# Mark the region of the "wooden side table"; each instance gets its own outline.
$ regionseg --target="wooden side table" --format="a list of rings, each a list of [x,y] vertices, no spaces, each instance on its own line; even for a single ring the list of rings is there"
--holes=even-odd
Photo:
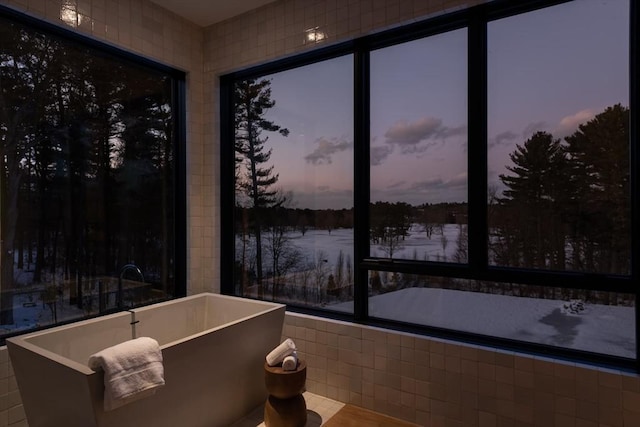
[[[303,360],[298,360],[298,365],[296,370],[292,371],[284,371],[281,366],[270,366],[265,362],[264,366],[265,376],[265,383],[269,396],[265,404],[264,421],[266,427],[304,427],[306,423],[307,419],[306,403],[302,394],[304,392],[306,380],[306,362]]]

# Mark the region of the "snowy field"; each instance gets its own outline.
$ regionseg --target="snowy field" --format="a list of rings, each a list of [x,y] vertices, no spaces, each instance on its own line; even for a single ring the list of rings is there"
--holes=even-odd
[[[43,288],[32,286],[33,272],[16,269],[15,280],[18,285],[13,296],[13,324],[0,325],[0,333],[9,333],[42,327],[73,320],[80,320],[89,316],[98,315],[98,295],[97,288],[89,286],[84,289],[84,307],[80,308],[74,304],[69,304],[69,295],[67,287],[64,293],[57,296],[54,317],[53,305],[43,303],[41,293]],[[109,310],[116,310],[116,304],[117,278],[111,277],[93,278],[105,284],[104,309]],[[135,303],[125,298],[131,294],[127,293],[136,286],[137,282],[124,279],[124,300],[125,306],[130,306]]]
[[[371,316],[480,334],[574,349],[630,358],[635,358],[635,307],[611,306],[587,303],[579,314],[570,314],[564,309],[565,301],[499,295],[431,288],[408,288],[371,297],[369,301],[369,312]],[[326,307],[340,311],[353,311],[353,302],[338,304]]]
[[[500,295],[433,288],[408,288],[374,296],[369,299],[370,315],[375,317],[517,340],[631,358],[635,358],[635,307],[613,306],[597,304],[585,304],[585,309],[577,314],[567,313],[564,307],[565,301]],[[298,231],[286,234],[290,244],[307,256],[307,262],[313,262],[320,257],[326,259],[326,268],[334,269],[340,252],[353,263],[353,229],[336,229],[330,233],[326,230],[308,230],[304,236]],[[460,230],[458,225],[445,225],[443,235],[434,233],[430,239],[415,225],[393,258],[440,260],[453,260],[457,247],[456,243]],[[5,331],[26,329],[51,324],[53,320],[51,311],[43,306],[38,294],[19,294],[14,299],[14,325],[5,325]],[[75,307],[60,302],[58,309],[58,320],[82,317],[85,313]],[[329,305],[325,308],[353,313],[353,301]],[[384,252],[376,245],[371,245],[371,255],[385,257]],[[268,252],[263,254],[265,266],[270,265],[270,258]]]
[[[491,336],[631,358],[635,358],[635,307],[630,307],[595,304],[585,304],[585,309],[577,314],[567,313],[563,306],[567,301],[490,294],[433,288],[408,288],[371,297],[369,301],[370,315],[375,317],[474,333]],[[454,261],[460,227],[454,224],[444,225],[444,235],[434,233],[429,240],[419,226],[413,226],[409,235],[394,254],[394,258],[426,260]],[[320,255],[327,260],[328,268],[334,268],[340,250],[351,259],[353,266],[353,229],[337,229],[330,233],[325,230],[309,230],[303,235],[296,231],[287,234],[290,244],[308,256],[310,263]],[[353,312],[353,301],[326,306],[337,311]],[[385,252],[377,245],[371,244],[371,256],[386,257]],[[263,253],[265,265],[269,265],[269,253]]]
[[[401,241],[393,257],[397,259],[440,261],[453,261],[457,248],[456,242],[460,231],[459,225],[453,224],[446,224],[443,228],[443,235],[434,232],[430,239],[426,237],[426,232],[420,231],[420,225],[414,225],[409,232],[410,235]],[[338,255],[342,251],[345,257],[349,256],[353,260],[353,229],[336,229],[332,231],[311,229],[303,235],[300,231],[287,232],[286,237],[289,244],[306,255],[309,262],[314,262],[319,255],[327,259],[329,266],[335,265]],[[378,257],[388,257],[380,245],[370,244],[371,256]],[[263,250],[263,265],[269,266],[271,261],[268,250]],[[238,236],[236,242],[236,259],[240,259],[242,246]],[[268,239],[268,233],[264,233],[262,237],[264,246]]]

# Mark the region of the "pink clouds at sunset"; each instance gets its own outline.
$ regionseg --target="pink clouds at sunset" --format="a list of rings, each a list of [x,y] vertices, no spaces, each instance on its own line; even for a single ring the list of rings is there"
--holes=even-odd
[[[554,132],[554,136],[558,137],[562,137],[567,136],[571,134],[577,130],[579,125],[588,121],[592,119],[598,113],[593,109],[584,109],[574,114],[567,116],[563,117],[560,121]]]

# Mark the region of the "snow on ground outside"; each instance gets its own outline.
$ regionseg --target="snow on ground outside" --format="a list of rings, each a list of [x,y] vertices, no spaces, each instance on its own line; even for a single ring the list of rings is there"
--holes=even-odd
[[[585,310],[579,314],[565,314],[562,309],[566,301],[508,296],[432,288],[409,288],[371,297],[369,301],[370,314],[376,317],[494,336],[631,358],[635,358],[635,320],[634,307],[611,306],[596,304],[585,304]],[[37,301],[36,305],[25,307],[26,295],[16,297],[14,308],[15,325],[10,329],[27,329],[52,322],[49,309],[43,309],[41,301]],[[326,306],[333,310],[353,312],[353,301]],[[63,308],[59,314],[60,318],[81,317],[81,312],[73,307],[74,314]]]
[[[443,240],[441,235],[434,233],[430,239],[426,238],[426,233],[422,231],[420,225],[414,224],[410,231],[410,235],[400,242],[398,247],[394,254],[394,259],[414,259],[414,251],[417,260],[443,261],[447,260],[454,261],[454,257],[457,250],[457,240],[460,230],[459,224],[444,224],[445,249],[443,251]],[[338,254],[342,251],[345,257],[349,256],[353,263],[353,229],[333,229],[330,234],[327,230],[311,229],[304,233],[304,237],[300,231],[289,232],[285,233],[290,243],[307,256],[308,261],[314,262],[320,253],[326,258],[329,265],[333,267],[337,260]],[[389,257],[382,249],[383,245],[371,244],[371,255],[378,257]],[[236,259],[241,259],[242,246],[240,236],[236,234]],[[271,258],[268,250],[263,250],[263,265],[271,266]],[[269,238],[269,233],[267,232],[262,235],[263,245]]]
[[[0,333],[27,330],[43,326],[53,326],[55,323],[53,318],[53,314],[49,306],[43,303],[39,296],[39,292],[35,292],[31,294],[27,293],[18,294],[13,297],[13,315],[14,323],[10,325],[0,325]],[[58,322],[67,321],[73,319],[82,320],[86,314],[82,309],[77,308],[77,306],[68,304],[67,300],[59,300],[57,306],[57,318]]]
[[[8,325],[0,325],[0,333],[9,333],[47,326],[52,326],[56,323],[50,306],[43,303],[41,295],[42,286],[33,286],[33,270],[27,271],[15,268],[14,280],[17,285],[13,299],[13,323]],[[59,296],[56,306],[56,318],[58,322],[73,320],[81,320],[87,316],[97,314],[97,289],[89,290],[85,289],[85,297],[90,298],[93,306],[87,311],[69,303],[69,297],[68,292]],[[115,296],[112,292],[106,301],[108,308],[115,308]],[[107,289],[114,291],[113,283]]]
[[[561,309],[565,301],[499,295],[430,288],[410,288],[370,298],[369,307],[372,316],[482,334],[626,357],[635,358],[635,316],[633,307],[608,306],[587,304],[585,312],[578,315],[563,314]],[[429,240],[419,226],[412,227],[411,234],[401,243],[403,247],[394,254],[394,258],[413,259],[413,251],[417,250],[417,259],[425,259],[425,254],[429,260],[443,259],[452,260],[457,248],[456,240],[459,232],[459,225],[447,224],[444,228],[446,243],[444,252],[441,236],[435,233]],[[353,229],[337,229],[329,233],[325,230],[308,230],[303,237],[299,232],[288,233],[292,243],[306,254],[322,252],[332,269],[340,249],[345,255],[351,255],[353,248]],[[338,311],[353,312],[353,301],[329,306]],[[371,244],[371,251],[374,256],[386,256],[378,245]],[[265,260],[269,255],[262,253]]]
[[[560,310],[565,301],[499,295],[431,288],[410,288],[371,297],[369,303],[371,316],[519,340],[627,357],[635,357],[635,316],[633,307],[608,306],[587,304],[585,312],[578,315],[563,314]],[[325,230],[310,230],[303,236],[298,232],[289,233],[293,243],[306,253],[324,253],[330,266],[335,263],[340,250],[351,256],[353,245],[353,229],[337,229],[329,233]],[[38,297],[34,297],[35,307],[24,307],[27,295],[21,295],[14,300],[14,323],[9,330],[21,329],[52,323],[51,314]],[[418,249],[418,259],[424,259],[425,252],[431,260],[443,255],[440,235],[435,235],[429,240],[423,232],[418,232],[419,228],[414,227],[413,232],[403,243],[404,248],[393,257],[413,259],[413,248]],[[450,260],[456,249],[455,241],[459,231],[458,225],[445,225],[447,241],[445,253]],[[82,311],[62,303],[58,313],[58,319],[81,317]],[[335,310],[353,312],[353,301],[327,307]],[[19,277],[19,282],[29,283],[28,277]],[[371,245],[372,253],[377,252],[377,245]],[[385,256],[380,251],[377,256]]]
[[[562,308],[566,301],[508,296],[432,288],[409,288],[374,296],[369,299],[369,311],[371,316],[487,335],[631,358],[635,358],[635,307],[610,306],[597,304],[585,304],[585,310],[579,314],[564,314]],[[331,309],[342,311],[353,310],[353,302],[331,305]]]

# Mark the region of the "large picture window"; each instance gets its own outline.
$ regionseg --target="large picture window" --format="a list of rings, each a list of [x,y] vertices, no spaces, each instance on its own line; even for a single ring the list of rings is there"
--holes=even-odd
[[[454,31],[371,51],[371,128],[370,161],[371,167],[370,256],[429,261],[444,261],[466,263],[467,257],[467,52],[467,29],[459,29]]]
[[[298,305],[318,307],[337,302],[349,302],[353,296],[353,58],[348,55],[257,78],[250,78],[236,81],[233,88],[235,173],[235,211],[234,226],[236,274],[234,278],[235,294],[274,300]]]
[[[629,140],[629,53],[628,1],[585,1],[564,4],[490,22],[488,28],[488,109],[489,143],[488,158],[490,261],[493,265],[629,275],[631,258]]]
[[[491,2],[222,77],[223,163],[232,159],[239,102],[232,89],[249,78],[259,81],[282,72],[314,80],[312,69],[329,58],[351,58],[354,72],[344,72],[343,77],[353,79],[353,169],[345,168],[353,185],[353,207],[349,227],[353,227],[353,287],[350,299],[324,298],[319,305],[284,299],[292,310],[303,309],[375,325],[635,368],[637,361],[637,244],[632,238],[638,219],[636,132],[637,75],[634,6],[628,0]],[[237,189],[242,180],[231,167],[223,173],[223,224],[236,224],[234,236],[223,226],[223,248],[237,255],[243,247],[238,225],[245,221],[249,235],[257,233],[240,213]],[[271,294],[239,291],[237,283],[247,279],[246,269],[228,267],[231,261],[223,255],[223,292],[274,300]],[[314,283],[321,292],[334,288],[327,275]],[[309,206],[309,215],[316,216],[336,213]],[[328,178],[318,169],[307,168],[318,182]],[[328,253],[339,253],[341,245],[329,240]],[[323,89],[328,92],[342,81],[334,77]],[[344,93],[324,105],[343,104]],[[291,276],[287,286],[299,286],[300,280]],[[300,182],[313,182],[298,172]],[[311,258],[312,248],[300,248]]]
[[[0,16],[0,233],[1,240],[0,273],[0,334],[4,336],[184,295],[184,217],[182,151],[184,140],[180,101],[184,77],[182,73],[139,59],[17,14],[8,12]]]

